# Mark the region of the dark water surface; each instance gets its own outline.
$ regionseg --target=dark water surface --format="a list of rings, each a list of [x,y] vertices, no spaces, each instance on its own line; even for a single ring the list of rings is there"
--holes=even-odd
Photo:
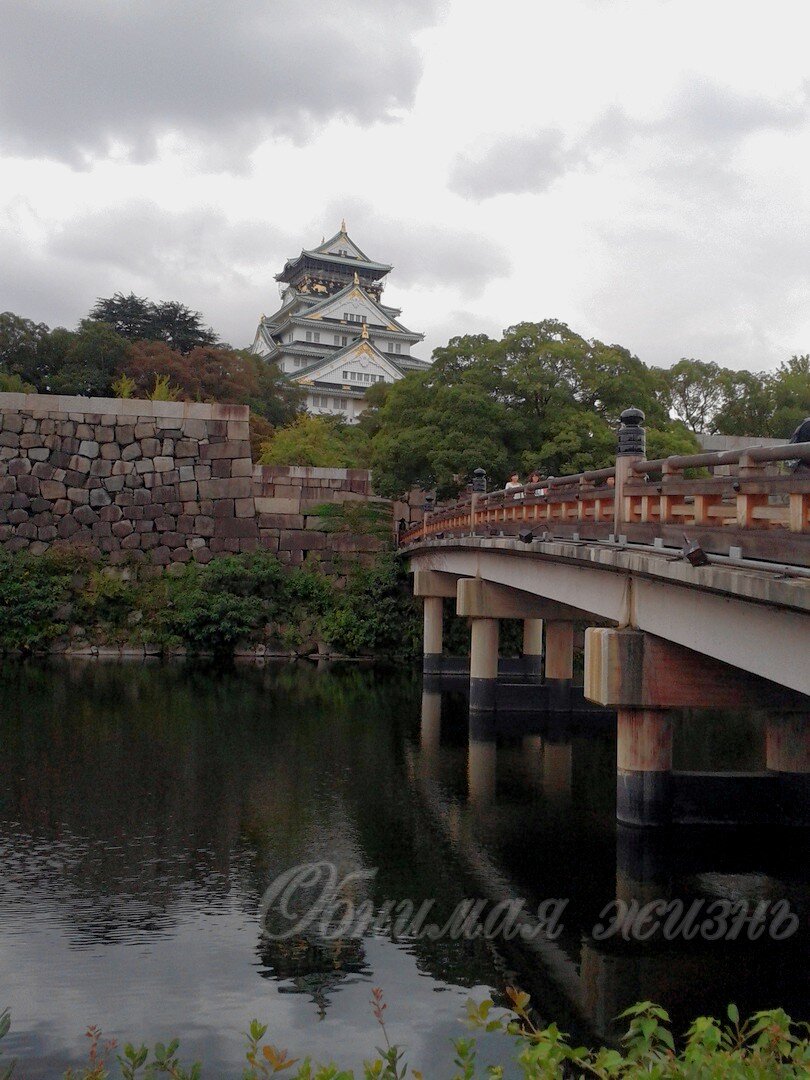
[[[523,731],[470,733],[463,698],[423,693],[414,673],[295,665],[220,671],[191,666],[73,664],[3,666],[0,719],[0,1005],[13,1011],[6,1053],[17,1056],[22,1078],[52,1076],[81,1059],[84,1028],[97,1023],[108,1036],[147,1041],[180,1036],[184,1058],[205,1060],[207,1076],[239,1076],[244,1028],[254,1015],[269,1024],[269,1037],[295,1054],[357,1066],[381,1040],[368,1003],[374,985],[385,990],[391,1039],[407,1045],[409,1060],[432,1075],[449,1074],[448,1040],[464,1033],[458,1019],[471,992],[480,997],[516,982],[531,992],[542,1016],[593,1042],[615,1036],[612,1016],[635,999],[654,998],[671,1010],[680,1029],[696,1012],[720,1011],[733,999],[743,1011],[780,1005],[806,1019],[808,886],[806,833],[744,830],[676,831],[645,846],[615,825],[615,738],[611,724],[570,726],[553,719]],[[436,900],[435,920],[442,921],[464,897],[523,897],[531,908],[549,897],[566,899],[560,936],[532,948],[502,941],[396,938],[380,933],[329,943],[306,933],[284,942],[263,939],[257,909],[274,877],[298,863],[324,859],[348,869],[378,869],[356,890],[355,901]],[[792,939],[717,943],[593,941],[601,910],[617,896],[789,900],[802,925]],[[762,764],[762,719],[690,716],[680,721],[677,767],[754,768]]]

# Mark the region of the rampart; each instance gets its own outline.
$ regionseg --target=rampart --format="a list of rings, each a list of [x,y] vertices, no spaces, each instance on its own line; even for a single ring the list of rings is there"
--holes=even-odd
[[[371,480],[368,471],[252,465],[249,437],[249,410],[246,406],[0,393],[0,548],[41,553],[52,547],[81,546],[114,565],[144,559],[160,565],[193,561],[204,563],[216,555],[265,549],[277,553],[281,562],[299,566],[306,558],[323,564],[326,573],[343,573],[347,557],[363,563],[386,543],[382,537],[347,531],[345,524],[320,518],[315,512],[321,504],[371,500]]]

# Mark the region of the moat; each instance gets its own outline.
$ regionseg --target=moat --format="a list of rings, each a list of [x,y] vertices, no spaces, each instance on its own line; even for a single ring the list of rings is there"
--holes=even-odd
[[[652,998],[671,1010],[677,1032],[697,1013],[722,1014],[731,1000],[745,1013],[779,1004],[797,1019],[808,1019],[806,972],[810,903],[805,834],[795,830],[668,830],[643,843],[615,821],[615,724],[552,717],[471,734],[465,699],[457,692],[423,696],[421,675],[409,670],[300,664],[220,670],[203,665],[72,663],[3,665],[0,705],[0,1006],[12,1011],[12,1029],[3,1047],[26,1078],[52,1076],[81,1059],[84,1030],[95,1023],[109,1036],[148,1041],[179,1036],[184,1059],[204,1059],[207,1075],[240,1075],[244,1029],[253,1016],[269,1024],[268,1036],[295,1055],[359,1066],[380,1040],[369,1002],[373,986],[385,990],[390,1035],[429,1076],[445,1061],[468,996],[500,995],[510,983],[530,991],[541,1018],[593,1043],[616,1037],[612,1017],[635,999]],[[365,872],[363,897],[376,908],[391,900],[436,901],[433,921],[441,923],[466,898],[523,897],[530,910],[549,898],[565,899],[559,935],[538,951],[515,941],[385,935],[327,941],[303,933],[281,942],[263,936],[258,911],[265,889],[284,870],[319,859]],[[787,903],[800,922],[796,933],[782,940],[740,933],[733,941],[595,941],[593,931],[615,899]],[[681,768],[699,769],[709,762],[741,770],[760,766],[765,718],[752,714],[703,718]]]

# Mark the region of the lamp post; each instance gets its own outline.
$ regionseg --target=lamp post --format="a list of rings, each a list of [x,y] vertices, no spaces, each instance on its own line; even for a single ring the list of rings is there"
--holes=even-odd
[[[473,472],[470,518],[470,535],[475,535],[475,516],[478,500],[481,495],[486,493],[487,485],[487,478],[485,470],[481,467],[477,467]]]
[[[643,423],[646,415],[639,409],[631,407],[621,413],[617,441],[617,453],[615,469],[614,502],[614,538],[617,542],[622,533],[622,527],[625,521],[625,483],[634,476],[633,466],[638,461],[644,459],[646,451],[646,433]]]

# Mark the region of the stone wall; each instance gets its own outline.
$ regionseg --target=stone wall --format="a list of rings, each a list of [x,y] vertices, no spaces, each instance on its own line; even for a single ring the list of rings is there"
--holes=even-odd
[[[322,504],[372,500],[371,475],[367,470],[253,466],[250,455],[248,407],[211,404],[13,394],[0,394],[0,549],[41,553],[49,548],[80,545],[116,564],[146,558],[159,565],[190,561],[207,562],[216,554],[252,551],[260,546],[277,554],[281,562],[298,566],[306,559],[320,563],[325,573],[342,574],[350,561],[368,565],[387,539],[345,529],[345,524],[323,521],[314,511]]]
[[[215,553],[253,550],[259,541],[254,502],[247,407],[189,403],[12,394],[0,394],[0,543],[7,550],[45,551],[50,546],[82,545],[115,563],[146,558],[157,564],[209,560]]]
[[[278,553],[281,562],[298,566],[307,558],[320,563],[326,573],[342,574],[351,560],[366,565],[372,561],[375,553],[386,546],[386,540],[361,532],[350,532],[333,528],[314,511],[326,504],[342,503],[354,501],[367,502],[373,499],[371,476],[369,470],[292,466],[256,466],[254,473],[254,489],[260,539],[263,546]],[[390,508],[385,500],[374,500],[380,504]]]

